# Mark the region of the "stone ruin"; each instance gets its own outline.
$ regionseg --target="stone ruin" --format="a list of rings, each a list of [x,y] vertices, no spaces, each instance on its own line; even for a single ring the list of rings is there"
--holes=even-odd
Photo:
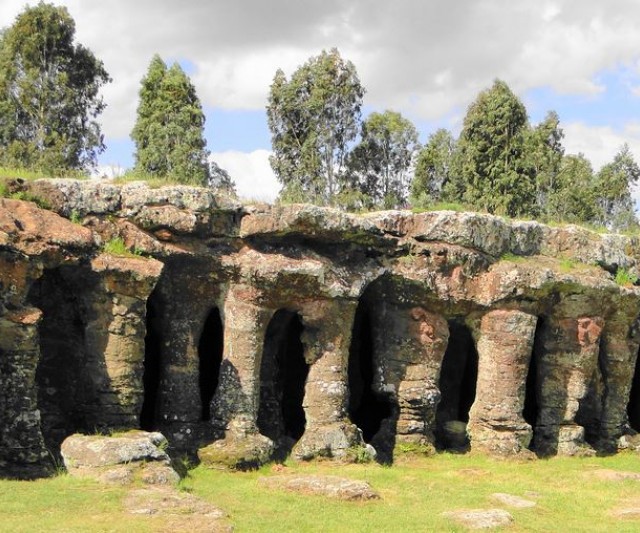
[[[176,452],[198,453],[203,461],[244,468],[291,454],[296,458],[332,457],[340,459],[375,450],[379,461],[391,462],[397,449],[469,449],[504,455],[611,453],[630,443],[640,427],[640,372],[635,372],[639,344],[640,288],[615,282],[637,272],[640,244],[637,237],[595,233],[579,227],[553,227],[474,213],[390,211],[359,215],[306,205],[242,206],[207,189],[177,186],[152,189],[140,182],[121,185],[75,180],[41,180],[10,185],[48,203],[48,210],[26,201],[0,199],[0,475],[27,478],[45,474],[65,438],[74,433],[96,434],[131,428],[162,432]],[[136,253],[126,256],[107,252],[118,239]]]

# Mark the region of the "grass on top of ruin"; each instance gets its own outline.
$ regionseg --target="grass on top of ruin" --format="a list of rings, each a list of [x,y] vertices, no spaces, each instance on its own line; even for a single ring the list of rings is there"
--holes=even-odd
[[[459,455],[443,453],[430,457],[401,456],[392,467],[369,464],[337,465],[329,462],[287,463],[283,470],[269,465],[255,472],[235,473],[195,468],[181,484],[181,489],[207,500],[226,511],[237,532],[350,532],[465,531],[441,514],[452,510],[503,508],[513,515],[514,523],[503,529],[511,532],[640,531],[640,480],[614,478],[610,471],[640,472],[639,456],[629,453],[597,458],[557,458],[533,461],[499,460],[476,454]],[[108,487],[62,475],[57,477],[33,482],[0,481],[0,531],[25,532],[92,531],[139,532],[164,530],[163,518],[124,514],[122,503],[128,489],[121,487]],[[314,474],[337,475],[369,482],[381,496],[381,500],[355,503],[265,488],[258,481],[260,477],[284,474]],[[525,509],[511,509],[492,499],[492,493],[507,493],[535,501],[537,506]],[[616,514],[631,507],[639,511],[624,518]]]

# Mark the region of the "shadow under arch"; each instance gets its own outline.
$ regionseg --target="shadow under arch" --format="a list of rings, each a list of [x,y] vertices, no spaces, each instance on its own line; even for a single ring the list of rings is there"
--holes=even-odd
[[[470,329],[460,319],[449,320],[449,339],[442,363],[438,385],[441,395],[436,414],[436,446],[440,449],[459,451],[467,451],[469,447],[469,441],[466,432],[466,427],[469,420],[469,412],[475,400],[478,371],[478,355]]]
[[[275,459],[282,459],[288,455],[295,444],[304,434],[306,426],[306,418],[303,403],[309,368],[304,356],[304,347],[301,337],[304,327],[301,317],[297,312],[286,309],[281,309],[275,312],[268,325],[265,336],[260,372],[260,394],[257,424],[259,432],[273,441],[276,447]]]
[[[140,428],[147,431],[157,430],[158,425],[157,415],[158,407],[158,396],[161,376],[162,354],[164,310],[165,304],[158,288],[156,288],[147,299],[146,308],[146,326],[143,380],[143,401],[140,416]]]
[[[198,349],[198,361],[199,365],[198,380],[201,403],[201,421],[207,421],[211,420],[211,402],[217,388],[219,380],[224,347],[224,330],[221,315],[218,307],[213,307],[208,314],[203,324],[202,330],[199,338]]]
[[[362,432],[364,443],[371,443],[381,429],[383,421],[392,416],[392,408],[390,400],[377,393],[374,386],[376,357],[373,324],[371,313],[371,305],[366,298],[361,298],[355,313],[349,354],[348,369],[348,383],[349,391],[348,412],[350,419]]]

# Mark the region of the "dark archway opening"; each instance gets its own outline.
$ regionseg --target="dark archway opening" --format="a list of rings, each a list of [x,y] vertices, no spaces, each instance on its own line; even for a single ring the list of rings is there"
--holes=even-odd
[[[391,407],[389,401],[385,398],[381,398],[374,390],[375,369],[374,362],[374,345],[372,325],[368,305],[361,301],[355,313],[349,357],[348,368],[348,379],[349,393],[348,412],[351,420],[362,432],[364,441],[369,444],[379,431],[383,420],[391,416]]]
[[[439,382],[441,396],[436,415],[436,444],[440,449],[463,450],[468,449],[469,444],[466,432],[466,426],[469,420],[469,412],[475,400],[478,369],[478,356],[473,338],[468,327],[459,321],[449,321],[449,340],[442,363]]]
[[[305,387],[309,371],[309,366],[304,357],[304,348],[301,338],[304,327],[302,321],[297,313],[283,309],[276,312],[270,322],[266,332],[260,374],[260,400],[257,423],[260,432],[274,441],[278,454],[286,455],[305,432],[306,418],[303,406]]]
[[[543,349],[543,342],[542,333],[545,326],[544,318],[539,318],[536,327],[533,348],[526,379],[524,405],[522,414],[524,419],[531,427],[535,435],[536,427],[539,411],[539,399],[538,370],[539,362]],[[529,449],[533,449],[534,438],[532,438]]]
[[[76,432],[88,430],[87,417],[93,404],[91,395],[93,391],[85,367],[86,363],[85,334],[87,315],[72,281],[79,273],[67,266],[45,271],[41,278],[32,285],[28,295],[28,301],[43,312],[39,327],[40,359],[36,371],[36,379],[38,394],[38,405],[41,415],[41,427],[46,447],[57,457],[61,443],[68,436]]]
[[[140,419],[140,427],[144,430],[151,431],[157,429],[157,404],[161,375],[161,350],[163,338],[162,332],[163,312],[163,303],[158,290],[154,290],[146,301],[146,327],[143,384],[144,393]]]
[[[204,323],[198,346],[199,370],[199,387],[201,402],[201,421],[209,421],[211,417],[210,405],[217,387],[219,379],[220,367],[222,360],[224,344],[223,343],[223,326],[220,314],[218,308],[213,308],[208,315]]]
[[[627,412],[630,426],[635,432],[640,432],[640,354],[636,362],[629,399],[629,402],[627,406]]]

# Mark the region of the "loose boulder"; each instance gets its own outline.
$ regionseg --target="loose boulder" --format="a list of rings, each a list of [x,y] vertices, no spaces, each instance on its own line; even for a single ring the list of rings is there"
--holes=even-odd
[[[153,485],[173,485],[179,481],[179,476],[171,465],[171,461],[165,450],[168,442],[161,433],[134,430],[123,434],[114,436],[94,435],[72,435],[62,443],[61,452],[66,469],[73,476],[94,478],[104,483],[129,484],[136,480]]]

